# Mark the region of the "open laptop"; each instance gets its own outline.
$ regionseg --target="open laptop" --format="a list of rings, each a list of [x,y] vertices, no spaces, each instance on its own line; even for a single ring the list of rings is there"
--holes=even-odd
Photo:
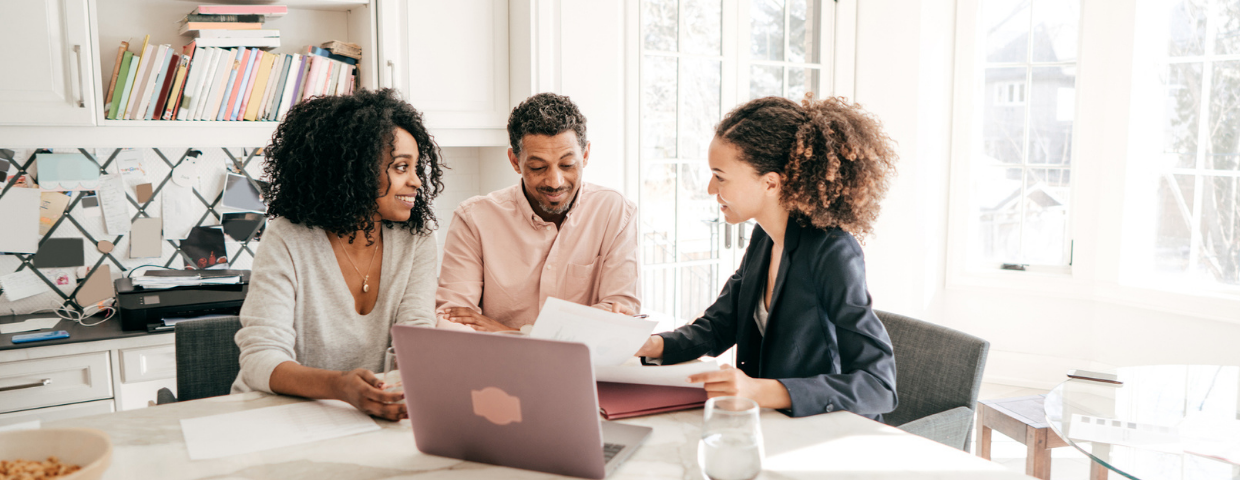
[[[602,479],[632,454],[651,432],[652,428],[601,421],[589,350],[584,344],[535,339],[517,336],[453,331],[398,325],[391,329],[417,449],[425,453],[465,460],[578,477]]]

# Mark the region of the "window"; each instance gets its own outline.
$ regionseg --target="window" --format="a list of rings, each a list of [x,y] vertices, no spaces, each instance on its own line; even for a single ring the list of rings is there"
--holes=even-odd
[[[988,0],[981,3],[976,70],[977,89],[980,106],[975,112],[975,143],[972,148],[968,262],[973,265],[1026,264],[1059,267],[1071,265],[1072,254],[1071,216],[1077,44],[1080,11],[1079,0]]]
[[[1137,181],[1132,185],[1136,202],[1130,203],[1129,247],[1124,251],[1132,282],[1194,289],[1235,291],[1240,284],[1240,4],[1234,1],[1202,0],[1154,0],[1139,4],[1137,31],[1142,33],[1135,48],[1139,62],[1134,67],[1134,97],[1148,91],[1150,102],[1134,102],[1132,136],[1138,140],[1128,156]]]
[[[823,31],[829,17],[823,10],[822,0],[638,0],[638,84],[638,189],[643,311],[669,314],[686,323],[697,317],[714,301],[743,254],[749,228],[736,228],[723,222],[716,199],[706,191],[710,176],[706,153],[716,124],[729,109],[751,98],[772,95],[800,100],[806,92],[822,92],[827,76],[823,53],[828,35]]]

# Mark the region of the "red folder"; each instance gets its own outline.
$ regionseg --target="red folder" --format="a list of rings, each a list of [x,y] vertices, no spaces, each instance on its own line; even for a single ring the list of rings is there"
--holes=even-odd
[[[600,411],[605,419],[612,420],[702,407],[707,399],[706,391],[701,388],[664,386],[603,382],[597,382],[597,389]]]

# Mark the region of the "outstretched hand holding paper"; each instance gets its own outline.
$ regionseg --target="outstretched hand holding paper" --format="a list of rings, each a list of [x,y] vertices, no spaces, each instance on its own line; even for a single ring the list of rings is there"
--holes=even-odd
[[[596,367],[619,365],[629,359],[653,332],[656,322],[610,312],[553,298],[548,298],[535,323],[530,335],[534,338],[583,343],[590,348],[592,362]]]

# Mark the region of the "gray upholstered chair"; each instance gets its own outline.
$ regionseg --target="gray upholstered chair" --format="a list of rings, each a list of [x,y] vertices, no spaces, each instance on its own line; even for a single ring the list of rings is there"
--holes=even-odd
[[[897,369],[898,408],[884,416],[884,422],[901,429],[965,451],[969,451],[977,400],[989,345],[987,341],[948,328],[896,314],[875,310],[891,337]]]
[[[165,388],[158,393],[158,404],[196,399],[229,394],[231,387],[239,372],[239,348],[233,339],[241,326],[239,316],[225,317],[181,322],[176,325],[175,342],[177,369],[177,393],[175,397]]]

